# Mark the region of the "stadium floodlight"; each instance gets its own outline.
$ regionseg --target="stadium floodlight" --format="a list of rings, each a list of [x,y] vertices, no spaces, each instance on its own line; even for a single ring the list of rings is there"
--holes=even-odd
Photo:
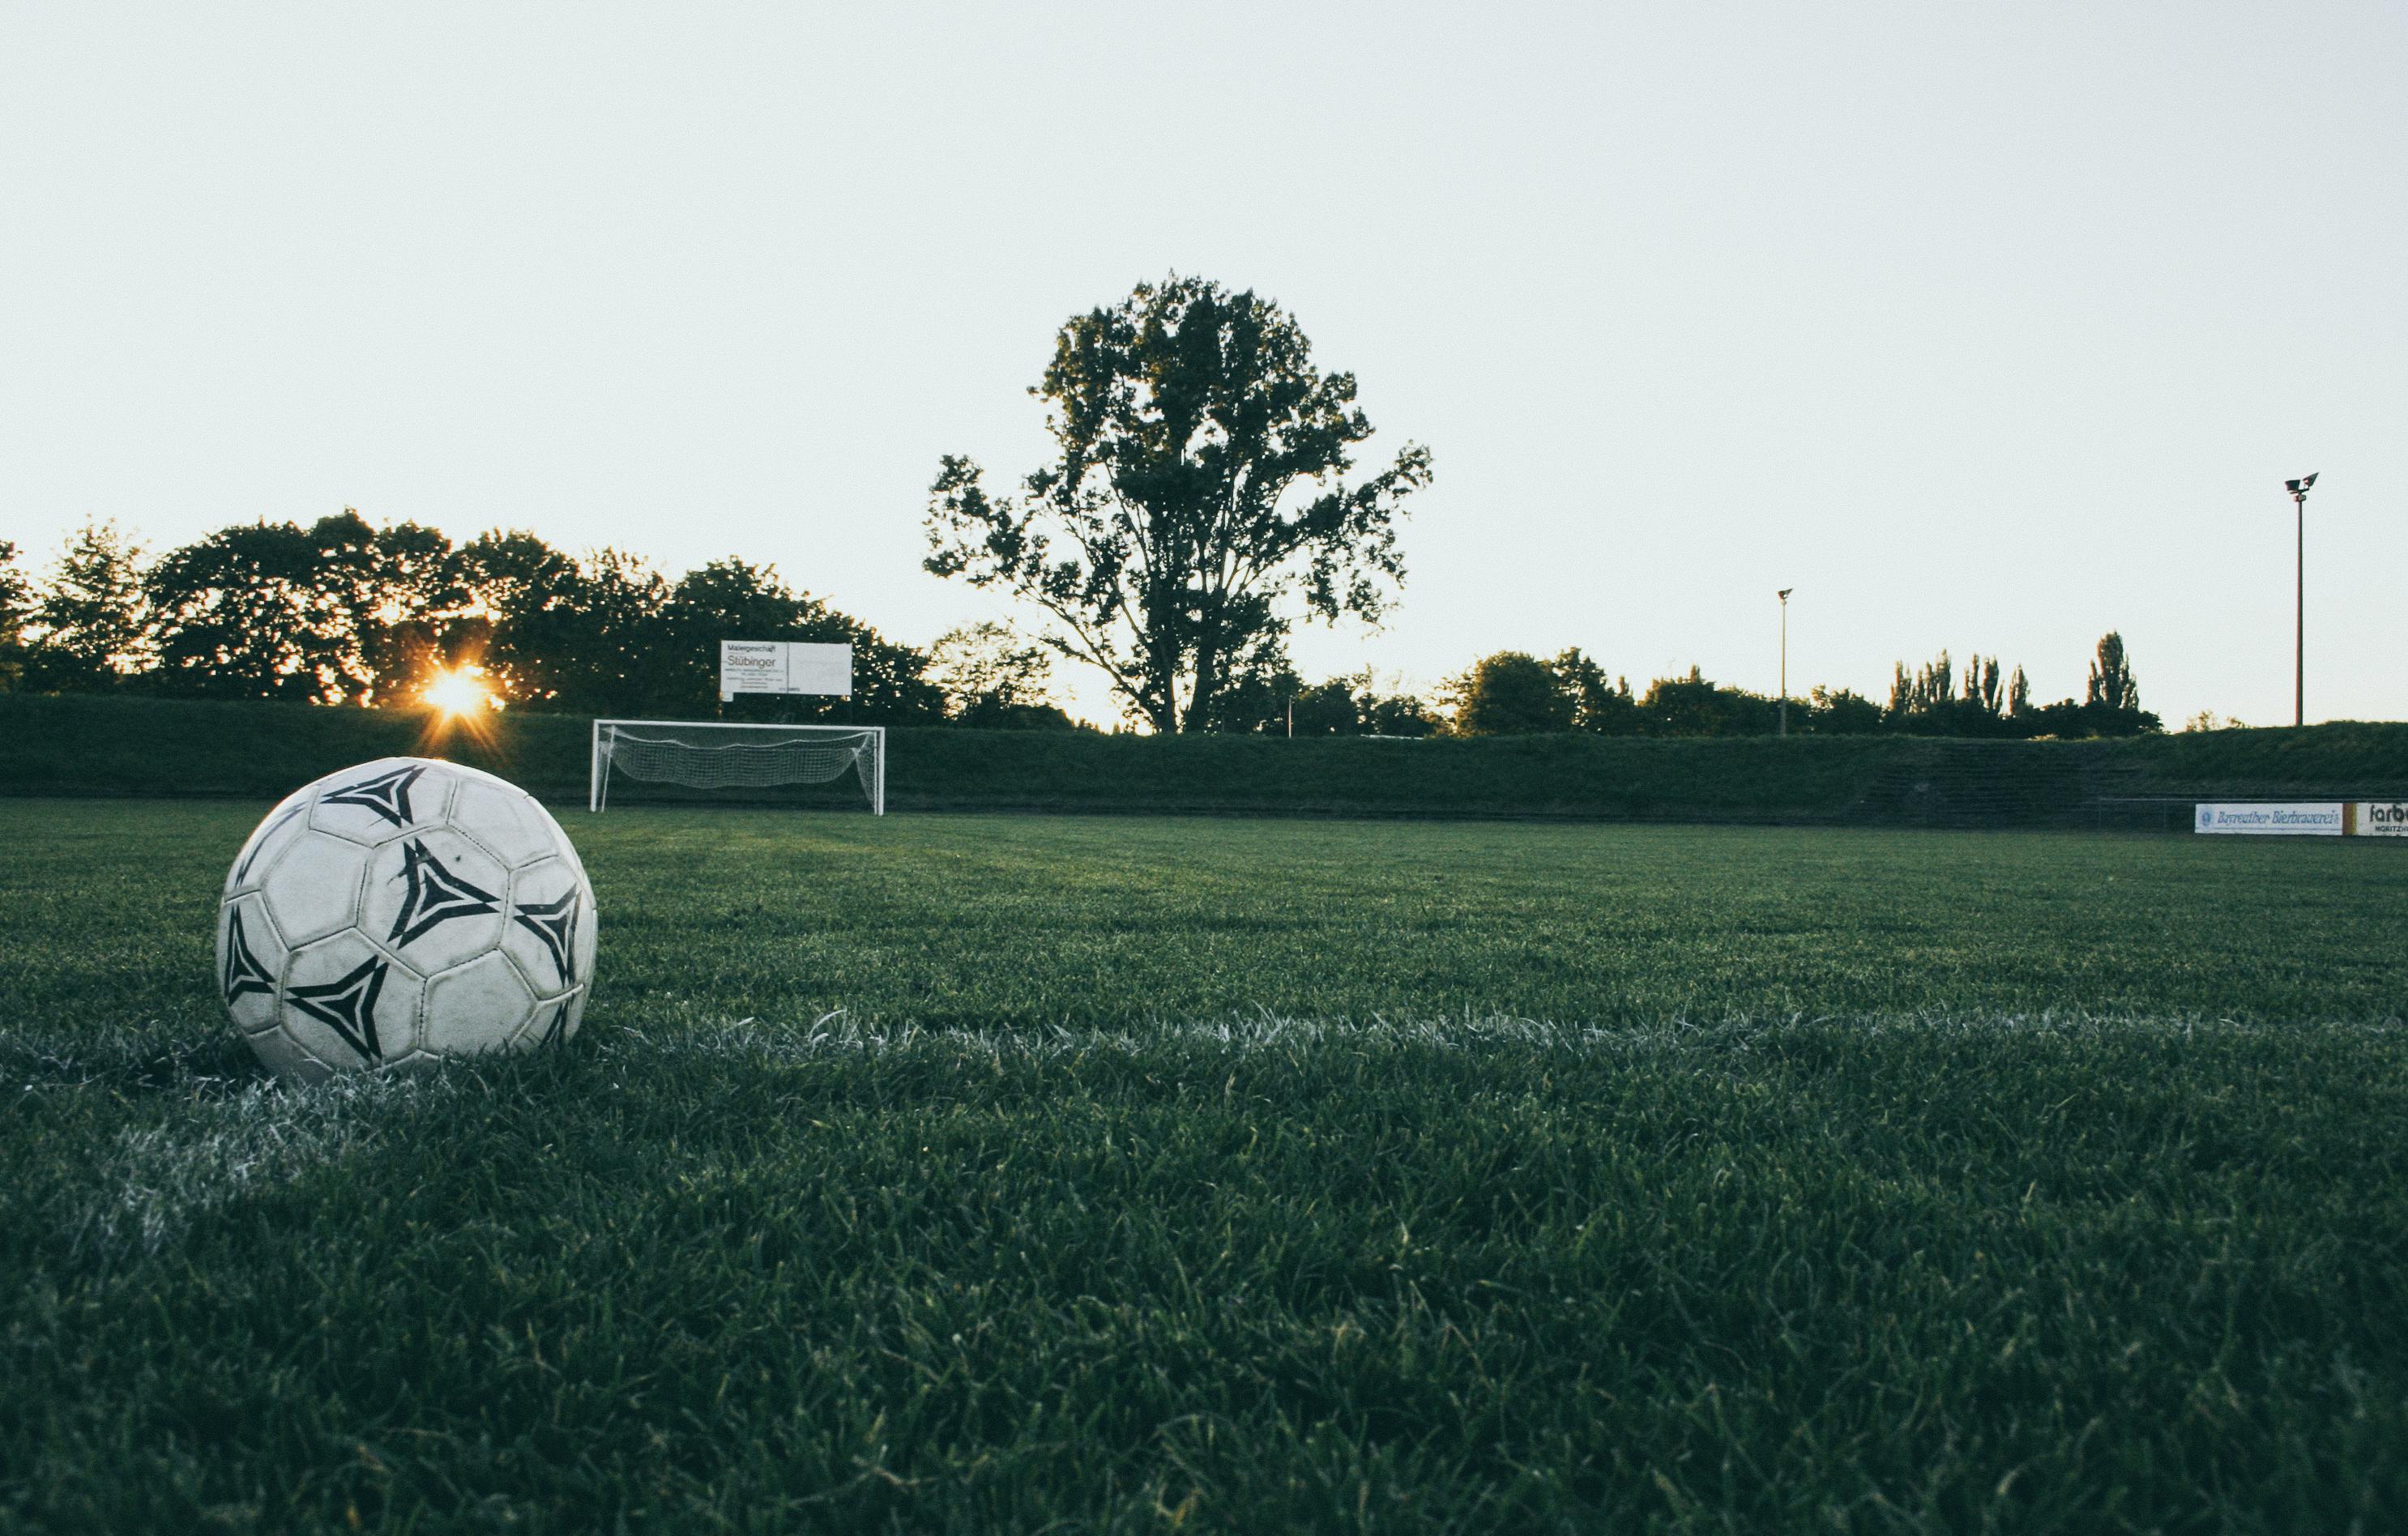
[[[635,781],[702,789],[756,788],[832,782],[854,775],[874,814],[884,814],[885,728],[878,726],[781,725],[598,719],[593,725],[589,811],[606,811],[612,774]]]
[[[1780,589],[1777,593],[1781,607],[1780,684],[1779,735],[1786,737],[1787,703],[1785,675],[1786,643],[1786,602],[1795,587]]]
[[[2295,726],[2304,725],[2304,499],[2318,477],[2315,472],[2303,477],[2286,481],[2286,485],[2295,503],[2296,564],[2295,568]]]

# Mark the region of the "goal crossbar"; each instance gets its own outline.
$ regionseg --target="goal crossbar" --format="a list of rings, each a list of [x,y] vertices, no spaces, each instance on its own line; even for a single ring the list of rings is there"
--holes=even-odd
[[[613,774],[636,781],[672,783],[693,788],[767,787],[784,784],[830,782],[850,773],[858,779],[875,815],[884,814],[885,727],[868,726],[617,719],[595,719],[592,730],[589,812],[604,812]]]

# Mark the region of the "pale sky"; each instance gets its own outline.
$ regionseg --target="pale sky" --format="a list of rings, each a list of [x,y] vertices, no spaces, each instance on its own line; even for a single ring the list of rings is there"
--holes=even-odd
[[[1580,646],[1636,682],[1680,668],[1770,693],[1778,674],[1776,587],[1792,586],[1789,680],[1885,695],[1893,662],[1978,652],[2024,665],[2041,699],[2079,694],[2094,639],[2120,628],[2150,709],[2287,724],[2291,711],[2292,475],[2323,473],[2309,505],[2308,717],[2408,717],[2408,8],[2395,4],[1463,7],[143,6],[0,3],[0,531],[44,563],[86,517],[114,517],[162,547],[231,522],[337,512],[637,550],[671,571],[738,553],[908,642],[1008,608],[919,570],[925,489],[944,452],[970,452],[1008,484],[1045,452],[1035,383],[1063,320],[1175,269],[1267,294],[1298,317],[1323,366],[1354,370],[1382,459],[1410,438],[1433,449],[1438,478],[1405,524],[1411,579],[1385,630],[1306,630],[1295,649],[1309,677],[1369,665],[1424,688],[1489,651]]]

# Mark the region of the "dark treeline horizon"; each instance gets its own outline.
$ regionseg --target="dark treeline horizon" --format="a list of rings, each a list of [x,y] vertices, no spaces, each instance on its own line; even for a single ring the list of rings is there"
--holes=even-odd
[[[437,675],[463,668],[509,708],[600,715],[858,720],[863,723],[1082,729],[1048,693],[1052,656],[1002,624],[965,625],[924,649],[887,639],[870,625],[785,582],[774,567],[729,556],[671,578],[638,556],[609,547],[572,555],[526,532],[494,529],[457,544],[442,532],[407,521],[380,528],[351,509],[308,525],[263,521],[225,527],[153,558],[112,523],[93,523],[70,538],[47,576],[31,575],[15,545],[0,540],[0,692],[113,692],[380,707],[407,705]],[[1307,683],[1275,647],[1226,690],[1204,729],[1277,735],[1488,736],[1578,731],[1627,736],[1763,736],[1782,729],[1782,700],[1708,680],[1698,668],[1637,690],[1575,647],[1547,659],[1511,650],[1485,656],[1441,684],[1434,700],[1381,689],[1369,671]],[[1787,730],[1799,735],[1899,733],[1985,738],[2124,735],[2162,728],[2144,709],[2119,634],[2099,640],[2084,699],[2035,704],[2021,669],[1975,654],[1959,670],[1946,650],[1914,670],[1900,662],[1886,704],[1845,689],[1813,688],[1786,700]],[[726,638],[850,642],[854,651],[854,696],[718,699],[718,642]]]

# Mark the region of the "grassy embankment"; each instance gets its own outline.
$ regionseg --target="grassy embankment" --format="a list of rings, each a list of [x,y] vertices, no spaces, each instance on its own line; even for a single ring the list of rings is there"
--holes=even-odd
[[[804,816],[724,809],[574,822],[605,913],[600,980],[584,1035],[565,1051],[430,1077],[288,1093],[257,1080],[210,987],[209,915],[222,871],[260,804],[0,801],[0,1528],[122,1529],[1117,1529],[2377,1530],[2408,1503],[2408,860],[2352,844],[1877,831]]]
[[[2408,725],[2384,724],[2171,736],[2119,742],[1976,743],[1883,737],[1644,740],[1570,736],[1421,742],[1211,737],[1169,739],[920,729],[896,731],[890,744],[889,800],[893,809],[1249,812],[1800,822],[1921,818],[1918,785],[1934,779],[1978,820],[2042,820],[2066,814],[2092,796],[2408,795]],[[426,716],[409,713],[129,698],[0,697],[0,793],[271,796],[354,762],[404,752],[451,756],[506,774],[557,804],[580,804],[586,792],[589,735],[585,719],[524,713],[499,717],[491,744],[428,734]]]

